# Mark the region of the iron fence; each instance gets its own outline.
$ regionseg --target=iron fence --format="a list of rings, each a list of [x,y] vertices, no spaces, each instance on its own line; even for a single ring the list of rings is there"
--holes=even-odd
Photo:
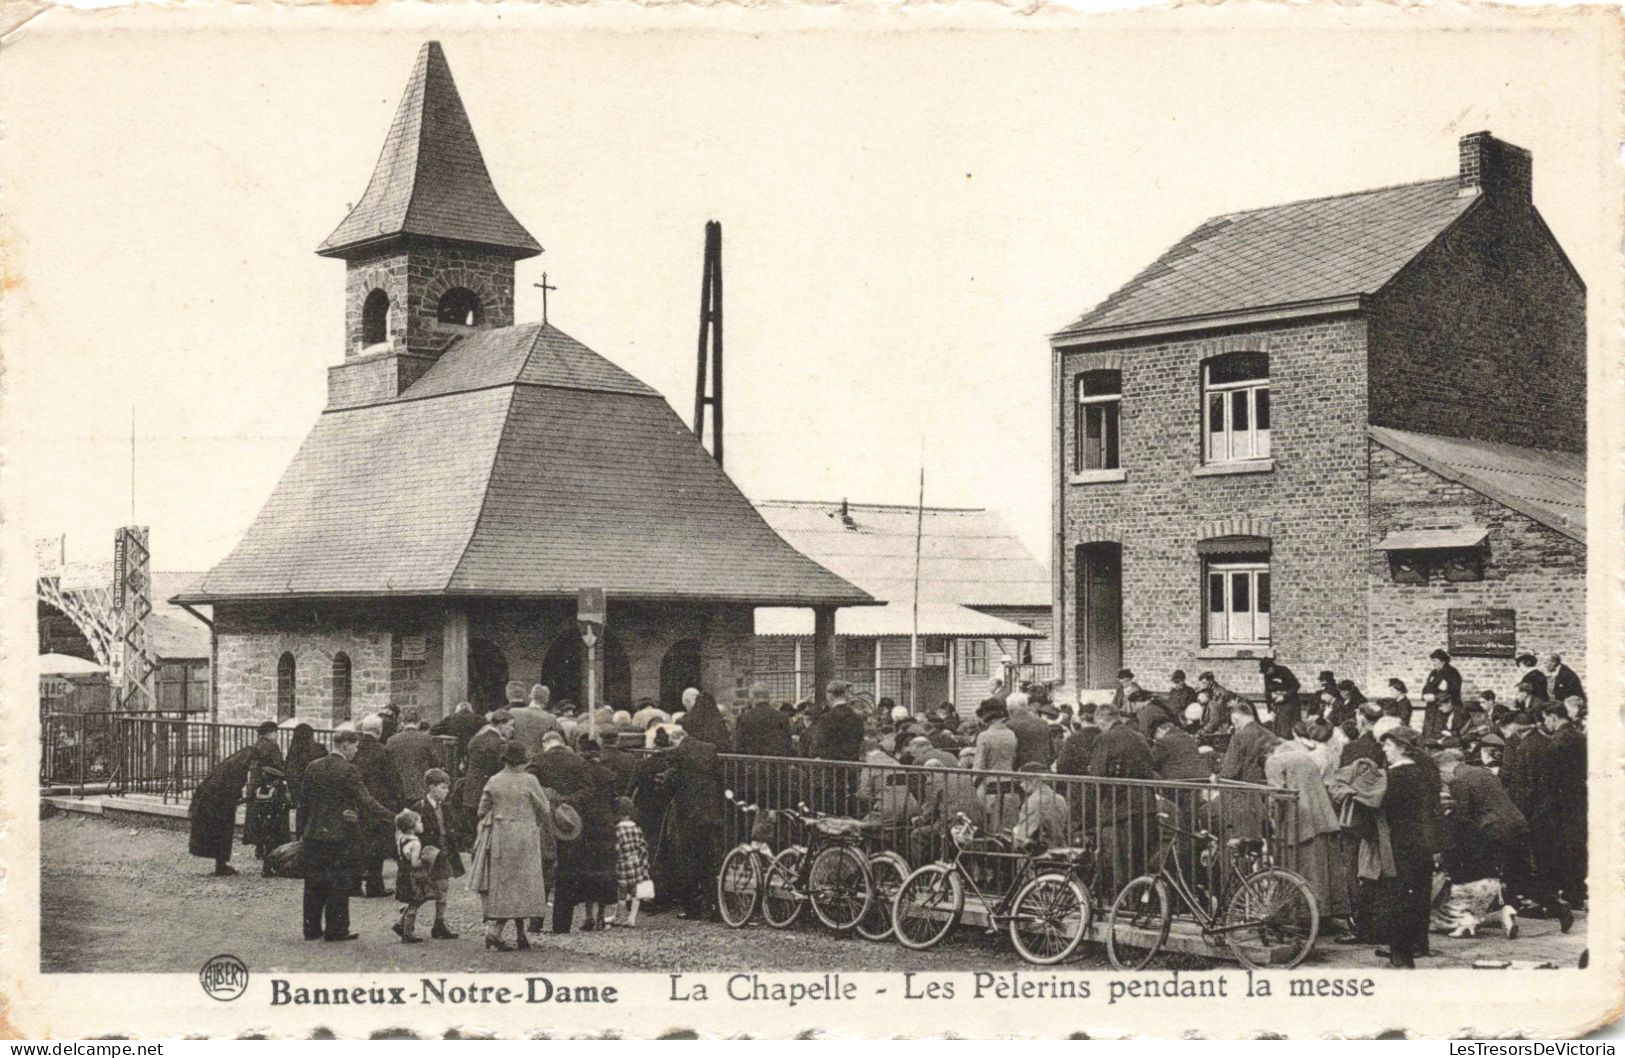
[[[40,785],[46,788],[67,789],[80,794],[94,788],[105,788],[117,782],[120,762],[118,720],[135,714],[110,710],[42,713],[41,725]],[[151,718],[181,715],[163,711],[138,714]]]

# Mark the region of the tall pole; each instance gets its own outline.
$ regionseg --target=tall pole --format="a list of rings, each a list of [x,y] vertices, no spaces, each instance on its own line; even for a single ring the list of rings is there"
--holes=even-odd
[[[695,435],[703,440],[705,433],[706,407],[712,408],[712,456],[720,466],[723,461],[723,295],[721,257],[721,225],[715,220],[706,223],[705,235],[701,306],[697,353],[694,429]],[[707,395],[708,363],[711,380],[711,394]]]
[[[911,668],[919,668],[919,647],[918,638],[919,616],[919,597],[923,532],[923,504],[925,475],[922,461],[920,475],[917,514],[913,592],[913,605],[911,639]]]
[[[130,524],[135,525],[136,511],[136,410],[134,405],[131,407],[130,458]]]

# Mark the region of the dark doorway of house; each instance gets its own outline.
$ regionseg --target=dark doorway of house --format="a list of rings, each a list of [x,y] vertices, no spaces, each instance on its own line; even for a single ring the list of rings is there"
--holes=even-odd
[[[1121,544],[1103,542],[1079,545],[1077,559],[1077,628],[1079,637],[1080,687],[1097,689],[1115,687],[1116,674],[1122,668],[1122,567]]]
[[[508,663],[501,649],[491,642],[483,639],[472,639],[469,643],[469,700],[479,712],[486,712],[504,705],[506,701],[505,687],[509,677]]]
[[[587,690],[584,675],[585,648],[576,632],[565,632],[560,634],[550,647],[543,661],[541,682],[550,688],[554,702],[568,700],[579,705],[585,702]],[[631,680],[629,660],[615,635],[606,635],[598,645],[603,657],[603,671],[605,686],[599,691],[599,704],[625,709],[630,703]]]
[[[668,712],[681,708],[681,694],[688,687],[700,687],[701,667],[701,647],[699,641],[694,639],[686,639],[676,642],[666,653],[661,663],[660,706]]]

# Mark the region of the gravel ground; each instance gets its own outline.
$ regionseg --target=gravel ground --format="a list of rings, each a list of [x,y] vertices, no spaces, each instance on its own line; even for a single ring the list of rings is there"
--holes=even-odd
[[[638,928],[534,937],[531,952],[500,953],[483,949],[477,896],[454,882],[448,919],[461,939],[404,946],[389,931],[399,907],[390,899],[352,899],[352,926],[361,939],[345,944],[305,942],[300,931],[301,883],[261,877],[250,849],[238,845],[236,877],[214,878],[209,863],[187,855],[185,830],[111,823],[99,817],[57,814],[42,821],[42,969],[47,972],[194,972],[215,954],[234,953],[254,971],[344,972],[363,967],[380,971],[723,972],[752,971],[963,971],[1025,967],[1006,939],[963,927],[935,950],[914,953],[894,944],[837,937],[814,925],[779,931],[758,924],[735,931],[718,924],[680,920],[669,914],[640,916]],[[1477,960],[1548,961],[1557,966],[1575,966],[1586,946],[1583,915],[1572,934],[1560,935],[1555,922],[1524,919],[1520,939],[1508,942],[1497,926],[1488,928],[1476,940],[1431,939],[1435,956],[1422,966],[1467,967]],[[1378,969],[1369,948],[1320,944],[1308,967]],[[1107,969],[1100,947],[1086,943],[1069,969]],[[1200,958],[1173,956],[1166,968],[1212,965]]]
[[[361,967],[382,971],[488,971],[619,972],[972,970],[1025,965],[1003,936],[987,937],[965,928],[932,952],[910,952],[894,944],[840,938],[811,925],[780,932],[757,924],[740,930],[663,915],[641,915],[636,929],[532,937],[532,952],[487,952],[481,942],[478,897],[454,882],[448,919],[460,939],[402,946],[390,931],[399,907],[389,899],[352,899],[352,927],[362,939],[340,945],[301,939],[301,883],[261,877],[251,849],[240,846],[233,863],[243,873],[224,879],[210,876],[211,863],[187,855],[185,831],[111,824],[95,817],[58,815],[42,820],[42,969],[47,972],[194,972],[215,954],[234,953],[254,971],[342,972]],[[1106,964],[1097,951],[1076,961],[1077,969],[1100,969]]]

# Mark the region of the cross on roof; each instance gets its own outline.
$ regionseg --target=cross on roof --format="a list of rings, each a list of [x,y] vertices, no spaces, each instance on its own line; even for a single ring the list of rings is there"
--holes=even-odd
[[[542,281],[532,285],[542,291],[543,303],[542,323],[546,324],[548,320],[548,292],[558,289],[555,285],[550,285],[547,280],[548,274],[544,271],[542,274]]]

